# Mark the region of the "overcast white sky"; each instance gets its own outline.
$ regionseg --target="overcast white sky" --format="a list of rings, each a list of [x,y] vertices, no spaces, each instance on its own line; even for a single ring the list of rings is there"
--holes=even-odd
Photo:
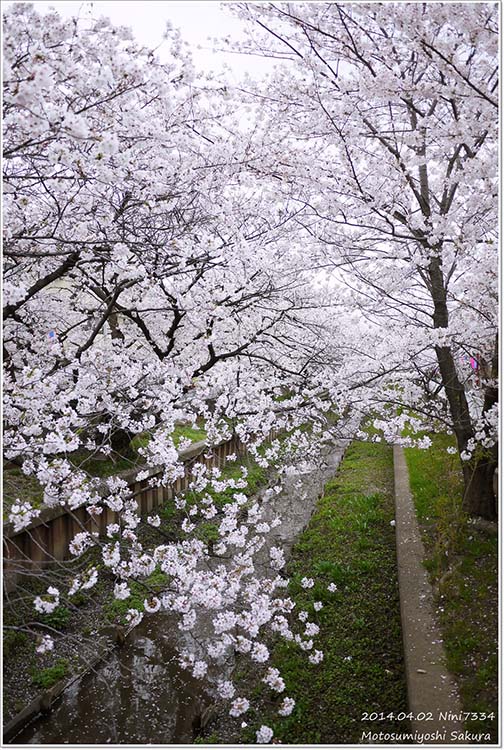
[[[208,0],[188,0],[184,2],[177,0],[138,1],[134,0],[99,1],[91,3],[80,0],[55,0],[48,2],[36,0],[33,4],[39,12],[45,12],[52,6],[63,16],[85,15],[91,11],[93,17],[107,16],[116,24],[131,27],[138,42],[153,48],[161,45],[158,51],[159,58],[163,59],[162,37],[167,20],[181,29],[183,39],[189,42],[196,69],[207,72],[211,70],[220,71],[225,61],[233,70],[233,78],[239,78],[246,72],[260,76],[271,70],[272,65],[270,61],[255,57],[248,57],[227,53],[212,54],[213,43],[208,38],[230,35],[234,37],[241,35],[242,24],[229,11],[221,7],[221,3]]]

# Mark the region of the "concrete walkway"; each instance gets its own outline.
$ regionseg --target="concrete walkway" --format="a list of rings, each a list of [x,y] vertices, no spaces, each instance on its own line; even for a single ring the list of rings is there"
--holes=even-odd
[[[403,449],[399,446],[394,446],[394,456],[397,556],[402,626],[409,705],[410,711],[413,715],[412,731],[431,736],[424,739],[422,744],[442,744],[458,743],[450,736],[452,732],[464,731],[460,716],[462,709],[456,684],[446,668],[446,658],[440,630],[435,617],[432,588],[422,561],[426,558],[410,490],[408,472]]]

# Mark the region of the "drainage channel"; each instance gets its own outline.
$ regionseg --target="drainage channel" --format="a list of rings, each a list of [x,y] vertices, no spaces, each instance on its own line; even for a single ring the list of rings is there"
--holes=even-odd
[[[183,640],[174,615],[159,613],[146,618],[131,633],[122,647],[113,651],[107,660],[69,686],[55,703],[50,714],[37,716],[10,741],[13,745],[104,744],[192,744],[202,715],[216,698],[202,688],[204,684],[179,667],[177,648]],[[320,464],[296,476],[287,478],[284,489],[267,510],[265,521],[271,513],[284,519],[284,523],[272,532],[268,543],[281,545],[287,557],[295,540],[309,520],[325,484],[335,473],[344,452],[344,444],[340,443],[328,450]],[[212,614],[200,617],[198,639],[202,643],[211,632]],[[230,662],[227,667],[228,672],[233,668]]]
[[[94,671],[85,675],[67,688],[47,716],[39,715],[12,740],[11,744],[136,744],[155,743],[159,744],[190,743],[194,741],[193,727],[210,699],[203,690],[201,681],[193,679],[190,673],[180,669],[174,644],[175,619],[171,615],[160,614],[147,618],[133,630],[122,648],[114,650],[109,658]]]

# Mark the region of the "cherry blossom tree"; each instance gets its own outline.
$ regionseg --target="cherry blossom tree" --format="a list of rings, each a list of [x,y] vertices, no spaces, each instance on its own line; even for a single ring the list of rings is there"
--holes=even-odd
[[[412,410],[421,419],[444,427],[455,434],[465,481],[464,506],[470,513],[493,519],[496,513],[493,479],[497,458],[497,43],[497,6],[491,3],[432,4],[238,3],[231,7],[248,23],[248,41],[236,46],[242,51],[278,59],[277,71],[264,83],[249,81],[240,94],[260,111],[263,125],[256,139],[256,158],[252,165],[255,175],[274,175],[282,192],[298,207],[293,232],[300,227],[309,234],[313,265],[326,266],[336,283],[348,289],[339,293],[350,309],[361,311],[354,321],[345,369],[338,368],[337,379],[352,390],[362,412],[383,412],[378,424],[390,439],[398,439]]]
[[[214,637],[203,654],[189,647],[181,659],[197,678],[207,676],[208,662],[234,649],[264,665],[265,679],[279,694],[285,688],[280,675],[266,666],[270,655],[262,639],[266,627],[312,652],[316,623],[306,633],[294,632],[285,618],[295,605],[285,593],[283,550],[271,543],[271,532],[281,521],[273,512],[280,481],[253,502],[243,492],[247,479],[223,479],[219,471],[195,464],[191,488],[201,499],[189,505],[183,496],[174,499],[184,518],[176,541],[163,539],[157,515],[141,521],[131,488],[117,476],[101,482],[86,469],[92,455],[116,455],[134,434],[150,435],[142,452],[147,466],[162,466],[161,484],[173,482],[183,470],[172,435],[176,423],[204,420],[210,446],[236,433],[262,466],[287,464],[292,473],[298,453],[306,461],[325,437],[326,414],[333,406],[318,371],[324,348],[315,337],[321,326],[319,295],[302,241],[294,243],[286,228],[294,209],[277,197],[275,180],[255,182],[244,169],[250,141],[234,138],[242,129],[223,90],[198,81],[176,33],[170,32],[171,61],[161,65],[151,51],[138,48],[127,30],[115,28],[107,20],[65,21],[53,12],[43,16],[26,3],[9,7],[4,21],[4,325],[5,455],[41,484],[46,507],[85,508],[92,519],[108,508],[119,515],[102,536],[83,526],[69,547],[76,564],[56,577],[33,602],[36,615],[47,615],[97,584],[99,569],[114,580],[114,597],[128,599],[131,581],[144,581],[156,569],[168,575],[169,583],[161,595],[146,588],[143,610],[131,607],[126,620],[132,626],[161,609],[178,613],[182,634],[195,632],[200,611],[213,614]],[[9,519],[17,530],[25,528],[40,511],[22,497],[11,506]],[[240,716],[249,705],[226,679],[218,694],[234,701],[230,715]],[[198,537],[199,526],[214,518],[220,540],[211,548]],[[218,509],[207,492],[233,491],[233,501]],[[38,653],[54,648],[51,628],[38,635]],[[286,439],[259,450],[272,430],[290,432]],[[316,420],[313,442],[296,428]],[[281,715],[289,715],[295,703],[288,697],[281,706]],[[145,523],[152,530],[150,547],[142,542]],[[97,553],[99,564],[87,562],[86,551]]]
[[[497,387],[496,322],[496,10],[491,4],[238,4],[234,9],[252,24],[249,40],[241,49],[278,58],[283,65],[265,82],[249,81],[235,91],[197,76],[176,32],[168,31],[171,59],[162,65],[153,52],[137,47],[130,33],[101,19],[63,21],[56,13],[41,15],[27,4],[15,4],[6,13],[4,31],[4,332],[6,456],[42,485],[46,506],[85,507],[92,519],[111,508],[119,517],[101,536],[83,527],[70,544],[75,570],[33,599],[35,613],[49,615],[64,601],[95,586],[101,568],[113,581],[114,597],[127,601],[133,580],[145,586],[143,609],[130,607],[127,618],[131,627],[158,610],[175,612],[187,644],[180,661],[196,677],[214,680],[220,697],[231,701],[230,716],[243,716],[251,701],[213,669],[233,650],[257,662],[264,683],[280,695],[286,687],[281,674],[269,665],[268,632],[295,642],[315,665],[324,657],[315,647],[318,624],[290,617],[295,605],[285,591],[284,552],[272,539],[281,520],[274,508],[285,477],[300,471],[300,463],[315,460],[335,434],[352,437],[369,417],[387,439],[403,439],[405,427],[441,426],[454,432],[464,467],[466,510],[492,519],[496,513],[491,484],[496,461]],[[141,519],[131,490],[119,476],[101,482],[85,469],[90,455],[116,455],[138,432],[149,436],[142,452],[147,467],[162,466],[161,484],[173,482],[183,470],[172,435],[177,422],[205,422],[209,447],[236,434],[262,467],[275,467],[277,476],[259,498],[246,497],[246,469],[237,481],[197,463],[192,471],[192,500],[180,495],[173,502],[183,517],[176,540],[163,538],[158,516]],[[39,511],[21,497],[9,515],[17,529],[25,528]],[[197,642],[199,613],[211,613],[212,637],[202,648]],[[163,592],[151,591],[145,581],[157,569],[170,580]],[[202,523],[214,522],[219,540],[209,545],[197,535]],[[54,648],[50,632],[41,633],[37,647],[41,653]],[[232,500],[219,508],[212,496],[230,490]],[[279,708],[280,717],[293,711],[294,701],[286,696]],[[257,741],[271,742],[271,728],[261,726]],[[87,564],[86,551],[96,552],[99,563]],[[314,580],[306,576],[299,585],[310,590]],[[284,434],[265,445],[272,431]]]
[[[264,363],[257,381],[264,380],[275,339],[275,366],[287,372],[292,358],[285,329],[298,327],[301,311],[314,304],[302,253],[287,246],[271,191],[241,185],[235,164],[227,154],[227,130],[219,125],[230,112],[222,98],[193,86],[190,62],[182,57],[174,39],[173,64],[159,65],[148,51],[137,49],[125,33],[102,21],[84,30],[53,15],[43,18],[19,5],[7,19],[5,81],[5,336],[6,390],[11,395],[12,457],[36,451],[75,450],[80,444],[77,427],[88,443],[107,441],[127,425],[132,433],[193,415],[187,406],[191,401],[200,410],[208,392],[220,394],[232,377],[237,400],[240,394],[238,361]],[[29,452],[19,417],[22,411],[30,439]]]

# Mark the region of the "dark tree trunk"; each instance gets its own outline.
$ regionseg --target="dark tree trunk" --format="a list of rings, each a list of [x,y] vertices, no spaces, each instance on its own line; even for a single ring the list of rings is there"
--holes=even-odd
[[[470,515],[478,516],[491,521],[497,520],[497,507],[496,496],[494,492],[494,474],[497,467],[497,448],[487,456],[463,463],[464,488],[463,507]]]
[[[478,515],[489,520],[496,520],[498,515],[497,494],[495,474],[498,464],[498,448],[497,443],[488,453],[488,455],[464,467],[464,480],[465,484],[464,507],[474,515]],[[485,375],[490,380],[485,389],[483,410],[483,414],[489,411],[498,401],[498,389],[497,385],[498,373],[498,335],[497,335],[492,359]]]
[[[129,454],[131,450],[130,446],[130,442],[134,436],[134,434],[122,428],[114,428],[110,437],[110,444],[114,452],[122,456]]]
[[[488,520],[495,520],[497,516],[496,502],[494,490],[494,473],[497,466],[497,449],[495,446],[486,456],[473,458],[470,462],[462,462],[464,484],[463,507],[470,515],[483,517]],[[469,440],[474,439],[474,430],[464,387],[458,376],[450,346],[436,346],[435,349],[442,381],[447,397],[459,454],[466,450]],[[433,322],[436,329],[448,327],[448,308],[442,268],[438,257],[432,259],[429,268],[430,291],[434,305]],[[485,395],[484,412],[488,410],[497,399],[497,392],[495,388],[489,388]],[[492,362],[492,374],[497,378],[497,353]]]
[[[492,521],[497,518],[497,512],[496,499],[494,491],[494,474],[497,467],[497,447],[496,446],[481,457],[475,457],[469,461],[462,461],[464,485],[463,506],[465,511],[472,516],[479,516]],[[441,371],[449,403],[459,454],[466,450],[468,442],[474,435],[464,389],[458,378],[451,352],[448,348],[436,348]]]

